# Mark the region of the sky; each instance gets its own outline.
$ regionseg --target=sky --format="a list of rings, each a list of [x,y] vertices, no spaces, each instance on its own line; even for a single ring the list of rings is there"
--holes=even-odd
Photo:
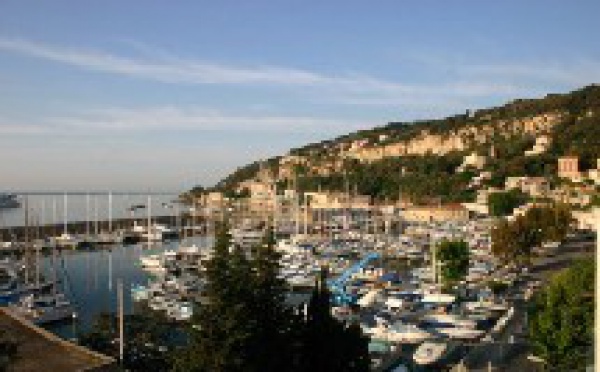
[[[1,0],[0,11],[0,190],[49,190],[181,191],[196,185],[210,186],[242,164],[284,153],[291,148],[395,121],[437,118],[504,103],[513,99],[541,97],[548,93],[564,93],[600,81],[600,1],[522,0],[487,1],[483,0],[296,1],[276,0],[229,1],[80,0]]]

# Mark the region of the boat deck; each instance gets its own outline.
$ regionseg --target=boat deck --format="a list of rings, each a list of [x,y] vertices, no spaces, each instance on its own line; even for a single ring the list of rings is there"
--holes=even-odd
[[[17,353],[15,358],[9,363],[7,371],[21,372],[30,371],[62,371],[66,372],[75,371],[115,371],[116,363],[114,359],[91,351],[82,347],[63,340],[54,335],[23,320],[10,314],[5,308],[0,308],[0,328],[17,343]]]

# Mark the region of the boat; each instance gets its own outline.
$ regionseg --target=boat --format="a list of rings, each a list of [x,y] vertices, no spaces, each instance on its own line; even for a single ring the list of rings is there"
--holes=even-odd
[[[190,320],[193,315],[193,305],[189,302],[176,302],[175,305],[167,309],[167,315],[171,318],[177,321],[185,321]]]
[[[24,297],[17,303],[9,306],[10,311],[19,316],[37,325],[42,325],[76,317],[75,309],[62,293],[55,293],[50,295],[39,295],[31,294]]]
[[[243,248],[250,248],[255,246],[261,243],[264,237],[265,231],[261,230],[254,229],[248,225],[244,225],[239,228],[235,229],[231,229],[231,234],[233,243]]]
[[[149,289],[145,286],[141,285],[132,285],[131,291],[132,299],[137,302],[142,301],[148,300],[149,298],[150,293]]]
[[[459,327],[454,328],[450,327],[448,328],[440,328],[435,331],[440,334],[444,336],[452,339],[468,341],[472,341],[481,338],[486,332],[482,330],[474,329]]]
[[[477,323],[475,320],[463,318],[457,316],[453,314],[432,314],[422,317],[421,325],[425,327],[429,327],[438,329],[441,328],[447,328],[458,327],[463,328],[474,329],[477,327]]]
[[[418,344],[434,337],[432,334],[424,330],[413,324],[407,324],[400,322],[396,322],[387,327],[381,332],[376,332],[373,336],[373,338],[379,338],[383,335],[383,340],[394,343],[413,344]]]
[[[451,355],[456,350],[457,346],[456,344],[450,342],[436,341],[426,341],[416,349],[413,355],[413,361],[420,366],[430,366],[438,364]]]
[[[0,209],[10,209],[19,208],[21,205],[20,201],[18,200],[17,195],[14,194],[0,193]]]

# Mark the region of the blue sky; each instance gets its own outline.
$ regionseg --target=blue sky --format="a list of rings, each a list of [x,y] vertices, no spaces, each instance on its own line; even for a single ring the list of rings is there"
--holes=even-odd
[[[484,1],[478,0],[432,1],[191,1],[111,0],[95,1],[31,1],[5,0],[0,3],[0,144],[0,189],[34,190],[182,190],[197,184],[211,185],[236,167],[250,161],[283,153],[289,148],[393,121],[439,117],[502,103],[518,97],[538,97],[550,92],[564,92],[600,81],[599,1]]]

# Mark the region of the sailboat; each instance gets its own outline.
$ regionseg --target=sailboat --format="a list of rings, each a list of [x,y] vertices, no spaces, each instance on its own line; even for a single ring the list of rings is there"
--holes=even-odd
[[[17,287],[18,295],[18,300],[16,303],[9,305],[9,311],[18,316],[39,325],[74,317],[75,313],[74,308],[63,293],[58,292],[58,281],[56,271],[56,247],[53,248],[52,265],[52,280],[48,281],[43,278],[41,274],[41,265],[39,251],[37,253],[35,259],[35,280],[32,281],[29,274],[30,266],[30,247],[26,247],[25,276],[24,283],[21,288]],[[28,212],[26,208],[26,226],[28,226]],[[26,241],[26,245],[29,245],[28,235]],[[47,292],[52,289],[50,293]]]
[[[54,239],[56,245],[63,248],[67,248],[76,249],[82,241],[75,236],[68,233],[68,227],[68,197],[66,193],[64,195],[63,203],[64,229],[62,234]]]

